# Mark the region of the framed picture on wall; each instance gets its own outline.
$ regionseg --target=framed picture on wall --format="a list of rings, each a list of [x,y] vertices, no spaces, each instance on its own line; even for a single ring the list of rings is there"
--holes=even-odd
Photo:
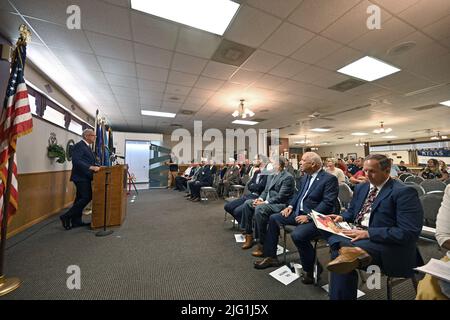
[[[351,158],[356,159],[357,157],[357,153],[348,153],[347,156],[347,158]]]

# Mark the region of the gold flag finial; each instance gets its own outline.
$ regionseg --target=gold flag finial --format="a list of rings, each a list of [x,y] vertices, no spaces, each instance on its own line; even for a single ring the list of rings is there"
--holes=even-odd
[[[20,31],[19,37],[17,43],[17,45],[24,44],[26,44],[31,41],[31,33],[28,28],[27,25],[23,24],[21,24],[19,28],[19,33]]]

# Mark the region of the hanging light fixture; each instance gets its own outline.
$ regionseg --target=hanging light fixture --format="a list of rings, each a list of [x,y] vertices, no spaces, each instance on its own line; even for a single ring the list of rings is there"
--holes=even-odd
[[[393,130],[390,128],[384,128],[384,123],[382,120],[380,123],[380,128],[378,129],[373,130],[374,133],[379,134],[383,134],[391,132]]]
[[[244,107],[244,99],[240,99],[240,103],[238,109],[233,112],[232,115],[234,117],[240,117],[243,119],[247,118],[248,117],[252,117],[256,114],[249,109],[250,108]]]
[[[444,135],[444,136],[441,135],[439,131],[438,130],[436,135],[431,137],[430,139],[433,140],[440,140],[447,139],[448,137]]]

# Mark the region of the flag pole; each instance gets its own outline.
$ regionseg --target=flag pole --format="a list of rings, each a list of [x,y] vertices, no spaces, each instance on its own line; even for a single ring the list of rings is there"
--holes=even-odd
[[[8,159],[8,170],[6,186],[4,190],[1,227],[0,250],[0,296],[5,295],[17,289],[21,283],[20,279],[16,278],[6,278],[4,272],[5,258],[6,244],[8,220],[8,215],[10,203],[11,184],[13,171],[15,150],[12,147]],[[22,24],[19,29],[20,34],[16,44],[15,57],[13,54],[12,63],[16,59],[21,59],[20,48],[29,41],[31,34],[26,25]],[[22,69],[26,66],[22,65]]]

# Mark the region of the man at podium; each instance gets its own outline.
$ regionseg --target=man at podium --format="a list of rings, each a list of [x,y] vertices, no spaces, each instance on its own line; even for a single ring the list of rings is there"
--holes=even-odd
[[[63,228],[66,230],[73,228],[91,225],[88,223],[82,223],[82,212],[84,208],[92,199],[92,189],[91,182],[93,178],[93,173],[99,171],[100,167],[96,165],[95,156],[90,146],[90,145],[94,143],[96,136],[92,129],[85,129],[82,134],[83,139],[74,145],[72,149],[72,171],[70,180],[73,181],[76,187],[76,197],[72,207],[64,214],[60,216]]]

